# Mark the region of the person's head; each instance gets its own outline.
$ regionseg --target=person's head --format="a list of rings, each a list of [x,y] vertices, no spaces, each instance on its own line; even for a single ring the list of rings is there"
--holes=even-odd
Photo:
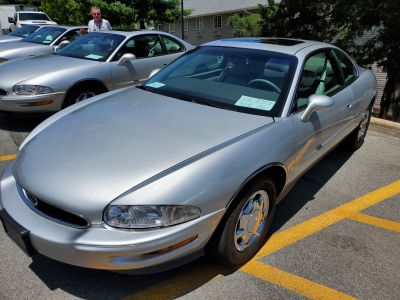
[[[91,14],[94,20],[96,21],[100,21],[101,19],[101,12],[100,8],[96,6],[92,6],[91,9]]]

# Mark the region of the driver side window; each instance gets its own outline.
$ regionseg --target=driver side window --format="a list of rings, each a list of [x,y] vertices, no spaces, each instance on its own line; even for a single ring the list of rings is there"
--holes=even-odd
[[[308,103],[308,97],[314,94],[327,95],[333,95],[341,88],[340,79],[340,75],[338,74],[334,60],[329,52],[320,52],[308,58],[304,66],[296,97],[295,111],[299,111],[305,108]]]
[[[132,38],[120,49],[116,55],[113,60],[119,60],[124,54],[129,53],[134,54],[138,58],[143,58],[161,55],[164,55],[163,51],[162,46],[159,39],[157,35],[140,35]]]

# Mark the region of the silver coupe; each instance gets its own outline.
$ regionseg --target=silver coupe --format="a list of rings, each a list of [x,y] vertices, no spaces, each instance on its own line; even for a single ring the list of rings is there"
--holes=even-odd
[[[264,38],[215,40],[190,51],[164,68],[139,87],[130,87],[110,92],[76,104],[52,116],[34,129],[21,146],[18,158],[7,167],[1,179],[0,215],[7,233],[28,254],[38,253],[66,263],[88,268],[137,272],[158,271],[179,265],[197,257],[207,251],[228,265],[239,265],[251,259],[265,242],[276,206],[304,172],[346,138],[347,146],[356,149],[362,145],[367,131],[376,91],[376,79],[370,70],[359,67],[345,52],[330,44],[292,39]]]
[[[39,29],[41,27],[38,25],[22,25],[24,26],[20,27],[14,31],[9,33],[5,35],[0,35],[0,43],[8,42],[13,41],[17,41],[21,40],[31,34],[35,31]]]
[[[5,43],[0,43],[0,64],[7,61],[15,59],[51,53],[54,51],[54,47],[59,45],[63,42],[71,41],[77,38],[81,35],[80,30],[83,29],[87,29],[87,26],[60,26],[44,26],[21,40],[17,41],[12,41]]]
[[[154,31],[140,31],[124,32],[110,31],[108,32],[96,32],[85,35],[52,54],[15,60],[0,64],[0,74],[8,74],[0,77],[0,110],[18,112],[43,112],[56,111],[75,103],[101,93],[123,87],[142,84],[150,75],[152,71],[161,68],[187,51],[193,48],[193,46],[167,33]]]

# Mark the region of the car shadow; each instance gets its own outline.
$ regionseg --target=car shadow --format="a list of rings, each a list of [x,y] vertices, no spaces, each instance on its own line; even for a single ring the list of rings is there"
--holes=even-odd
[[[239,268],[228,268],[208,257],[203,257],[193,262],[166,272],[147,275],[128,275],[104,271],[85,269],[64,264],[39,255],[35,255],[30,266],[31,270],[43,281],[50,290],[60,289],[74,296],[82,298],[93,298],[104,299],[108,298],[141,299],[172,299],[186,294],[202,286],[214,278],[221,276],[228,276]],[[343,146],[339,146],[305,174],[297,183],[292,190],[278,206],[270,232],[270,236],[284,225],[301,209],[309,202],[313,200],[317,193],[351,156],[352,152],[346,150]]]
[[[8,131],[13,132],[20,132],[27,133],[31,131],[39,124],[51,115],[51,113],[44,113],[26,114],[16,113],[0,112],[0,130]]]

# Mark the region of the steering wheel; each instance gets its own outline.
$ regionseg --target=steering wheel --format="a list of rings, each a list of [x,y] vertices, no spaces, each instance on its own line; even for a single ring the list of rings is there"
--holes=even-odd
[[[248,87],[252,87],[256,88],[262,86],[262,85],[266,86],[266,90],[272,90],[272,91],[277,93],[281,93],[281,89],[276,85],[272,82],[268,80],[264,79],[254,79],[250,81],[247,84]]]

